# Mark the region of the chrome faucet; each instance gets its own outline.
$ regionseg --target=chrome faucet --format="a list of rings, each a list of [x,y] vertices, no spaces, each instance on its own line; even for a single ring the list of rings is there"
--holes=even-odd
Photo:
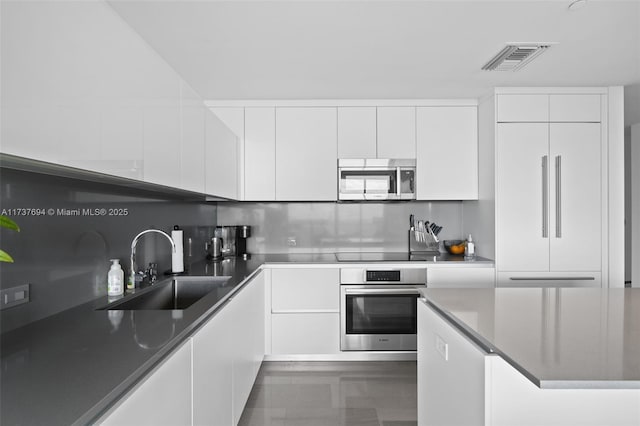
[[[158,233],[164,236],[168,239],[171,244],[173,253],[176,253],[176,247],[175,243],[172,238],[168,234],[163,231],[155,229],[148,229],[137,234],[134,238],[131,245],[131,271],[130,275],[131,285],[135,287],[136,277],[136,268],[135,261],[136,247],[139,239],[144,235],[148,233]]]

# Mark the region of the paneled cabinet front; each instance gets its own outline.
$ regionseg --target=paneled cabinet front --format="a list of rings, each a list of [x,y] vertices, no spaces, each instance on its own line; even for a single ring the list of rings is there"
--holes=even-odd
[[[231,199],[238,199],[238,137],[216,116],[212,114],[207,114],[205,130],[206,139],[205,152],[206,169],[205,178],[206,176],[205,185],[206,193],[209,194]]]
[[[478,199],[478,131],[477,106],[463,106],[437,107],[417,107],[417,200],[471,200]]]
[[[603,196],[603,154],[601,111],[604,96],[596,93],[572,94],[552,93],[502,94],[496,95],[497,109],[496,140],[496,262],[498,273],[498,286],[529,286],[542,284],[556,286],[601,286],[603,247],[606,243],[606,230],[603,226],[603,205],[607,204]]]
[[[337,201],[337,117],[336,108],[328,107],[277,107],[276,112],[276,201]]]
[[[172,354],[153,372],[118,406],[105,417],[97,422],[98,424],[119,426],[130,425],[165,425],[170,426],[191,424],[191,385],[191,364],[192,346],[190,340]],[[217,423],[227,425],[231,423]]]
[[[214,317],[193,336],[193,425],[234,425],[238,423],[261,364],[264,354],[264,280],[262,272],[249,283]]]
[[[339,269],[313,268],[295,268],[290,269],[273,269],[271,283],[271,355],[312,355],[335,354],[340,353],[339,332],[339,308],[340,302]]]

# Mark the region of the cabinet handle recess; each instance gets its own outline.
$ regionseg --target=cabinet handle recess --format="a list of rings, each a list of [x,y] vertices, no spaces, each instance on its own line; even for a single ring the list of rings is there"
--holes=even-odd
[[[561,174],[562,170],[561,157],[559,154],[555,159],[556,175],[556,232],[556,238],[562,238],[562,223],[561,202],[562,198],[561,189]]]
[[[517,281],[539,281],[554,280],[558,281],[579,280],[584,280],[586,281],[595,280],[595,277],[589,276],[578,276],[576,277],[509,277],[510,280]]]
[[[548,238],[548,196],[547,191],[548,185],[547,181],[548,177],[547,167],[548,161],[548,156],[546,155],[542,157],[541,167],[542,169],[542,238]]]

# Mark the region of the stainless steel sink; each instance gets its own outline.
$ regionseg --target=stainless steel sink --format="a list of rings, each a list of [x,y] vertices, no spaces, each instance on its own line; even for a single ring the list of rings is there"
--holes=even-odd
[[[98,309],[100,310],[184,310],[209,293],[217,289],[224,289],[231,276],[220,276],[218,277],[183,277],[175,278],[155,284],[154,285],[138,291],[134,294],[123,298]]]

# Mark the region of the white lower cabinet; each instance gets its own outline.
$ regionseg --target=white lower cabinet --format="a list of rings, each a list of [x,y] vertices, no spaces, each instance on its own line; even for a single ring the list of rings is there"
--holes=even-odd
[[[495,287],[495,268],[491,267],[459,267],[455,268],[449,267],[427,267],[427,286],[430,288],[447,287],[452,288],[491,288]]]
[[[542,389],[534,384],[499,355],[489,354],[475,344],[424,303],[418,302],[418,356],[417,369],[418,426],[476,425],[507,426],[517,425],[524,426],[619,425],[640,425],[640,391],[635,389]]]
[[[225,305],[222,310],[198,331],[193,338],[193,421],[195,425],[234,425],[238,423],[252,387],[264,355],[264,281],[262,272]]]
[[[340,352],[340,313],[340,297],[339,268],[285,268],[271,270],[270,297],[270,302],[268,306],[271,338],[267,343],[267,352],[272,356],[301,355],[319,355],[336,354]]]
[[[272,355],[326,354],[336,354],[340,352],[339,332],[340,328],[340,315],[336,313],[289,313],[285,314],[272,314]]]
[[[104,425],[148,425],[152,426],[159,425],[175,426],[180,425],[190,425],[192,421],[191,414],[191,405],[192,399],[191,388],[192,384],[191,375],[191,360],[192,350],[191,339],[184,344],[169,357],[118,406],[102,420],[97,423]]]
[[[484,425],[484,392],[485,382],[484,373],[486,353],[455,330],[449,324],[423,303],[418,301],[418,331],[417,364],[418,426],[470,425]]]
[[[234,342],[233,319],[230,310],[223,309],[202,328],[193,338],[194,355],[193,360],[193,425],[201,425],[224,426],[233,424],[233,404],[232,399],[233,377],[233,353],[232,342]]]

